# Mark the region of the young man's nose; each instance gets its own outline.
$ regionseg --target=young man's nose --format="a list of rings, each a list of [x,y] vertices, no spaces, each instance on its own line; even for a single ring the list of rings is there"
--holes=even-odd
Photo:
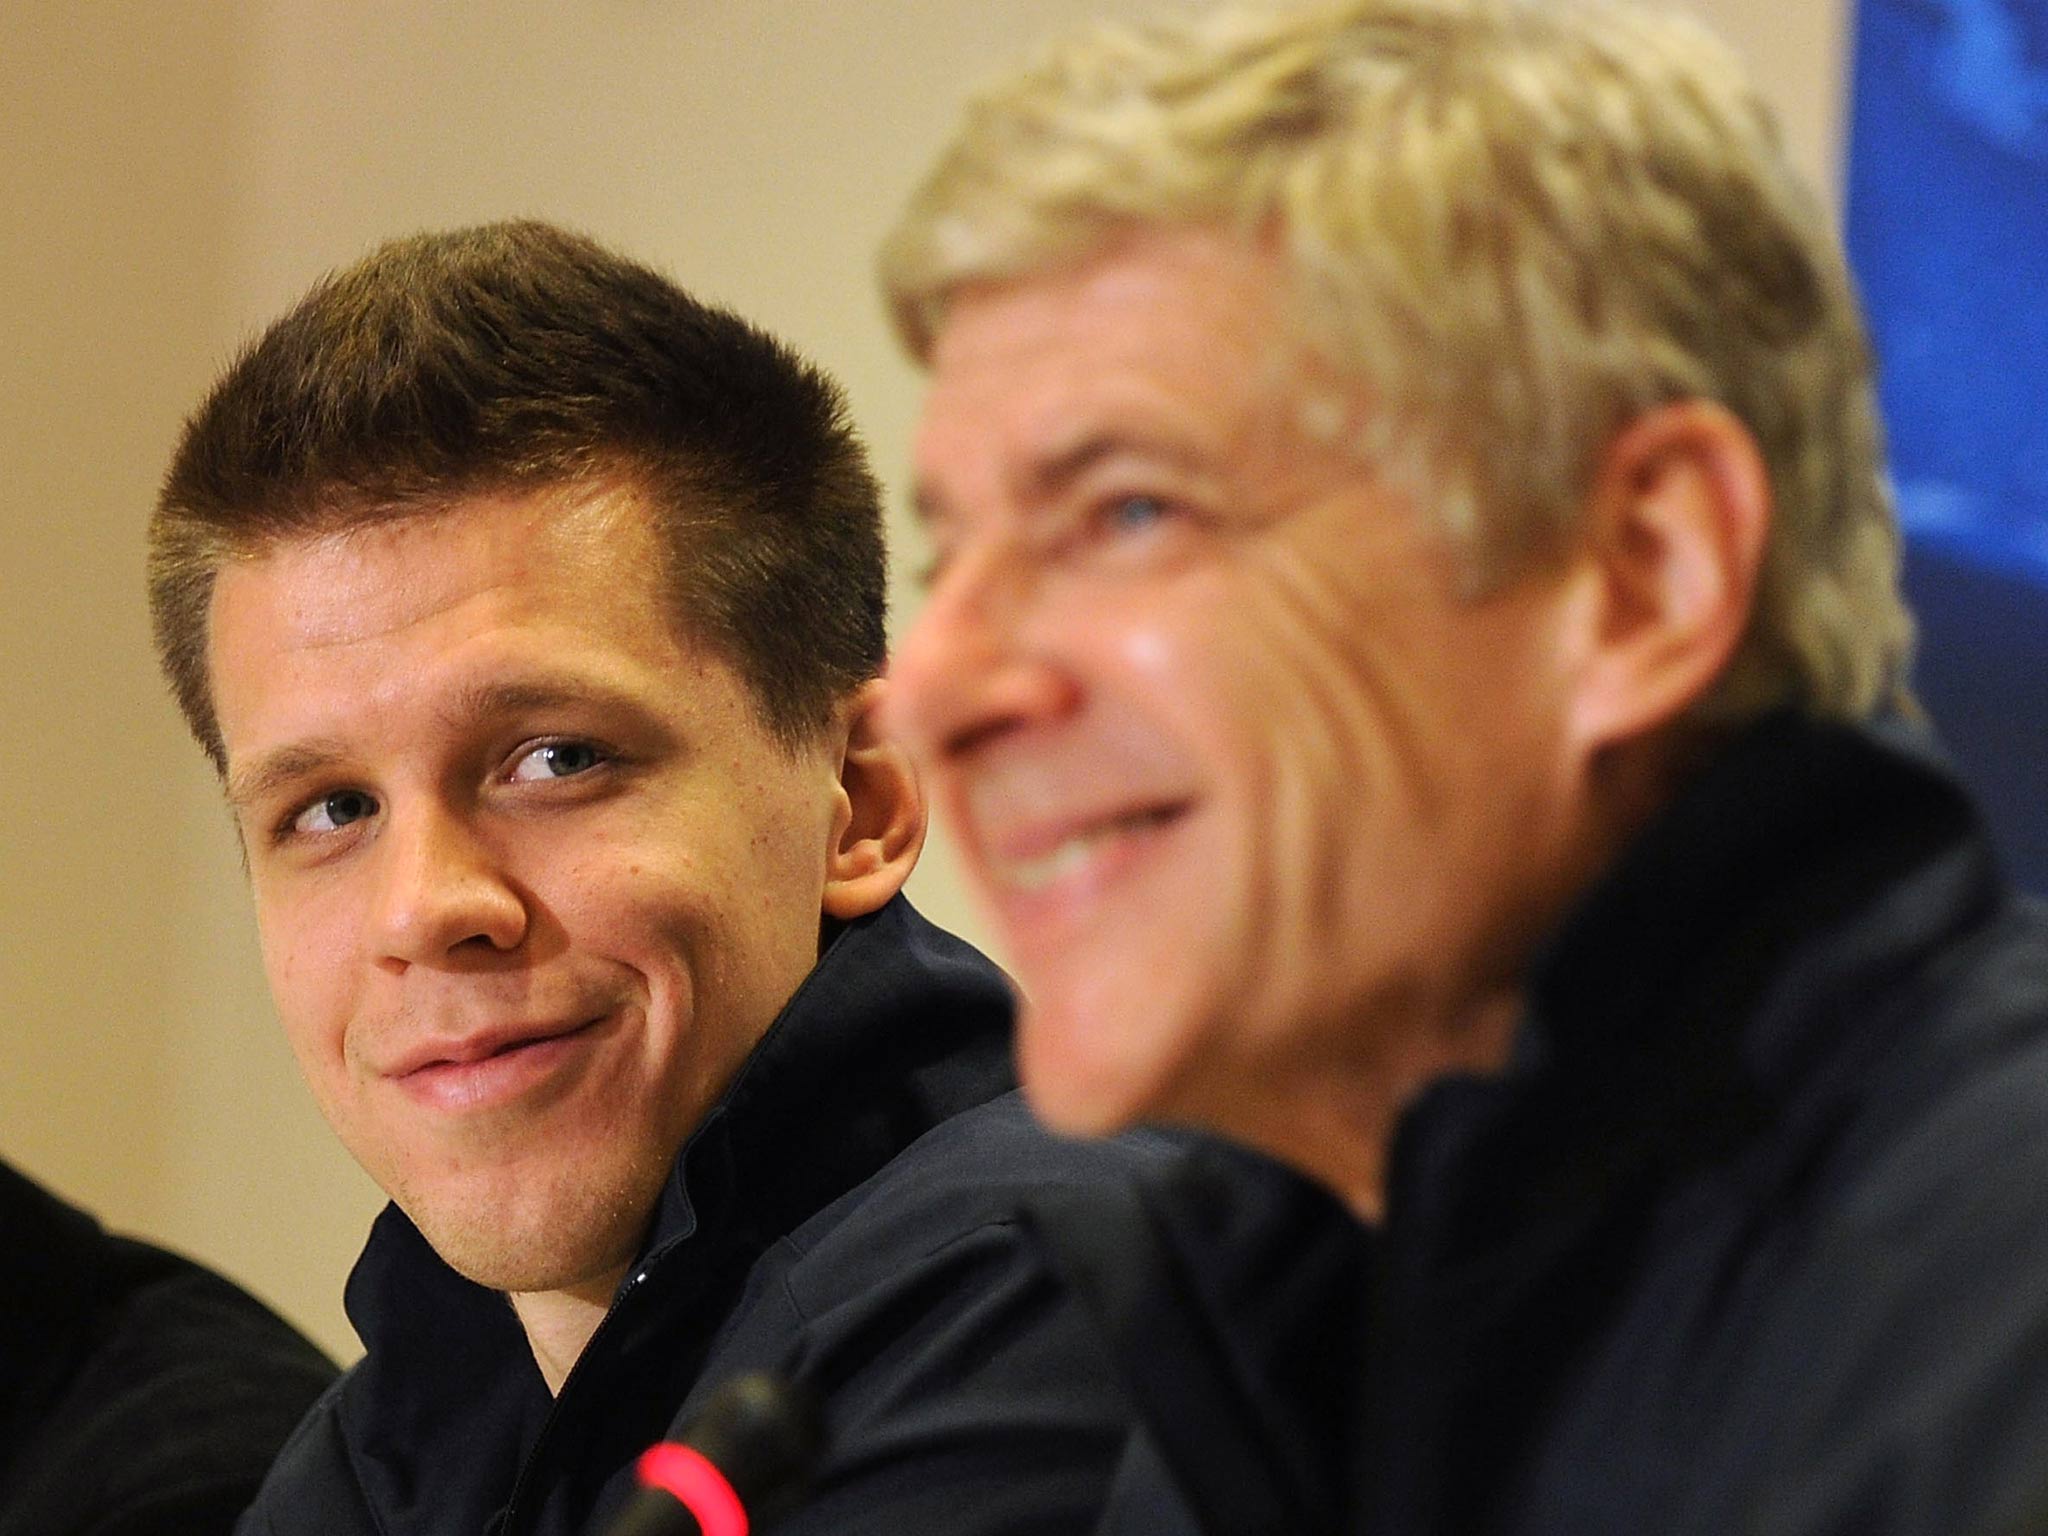
[[[459,818],[437,807],[391,816],[380,830],[374,852],[379,883],[373,916],[374,940],[381,959],[396,965],[443,963],[467,946],[501,952],[516,948],[525,938],[528,918],[526,902],[483,840]]]

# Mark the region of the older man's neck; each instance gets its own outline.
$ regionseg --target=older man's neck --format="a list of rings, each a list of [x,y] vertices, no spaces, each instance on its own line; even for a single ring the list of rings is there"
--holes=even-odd
[[[566,1290],[510,1294],[509,1299],[524,1331],[537,1364],[551,1394],[557,1394],[605,1315],[626,1272],[623,1268]]]
[[[1450,1075],[1487,1075],[1505,1065],[1522,1011],[1520,994],[1502,990],[1467,1011],[1455,1028],[1365,1031],[1371,1043],[1356,1059],[1312,1065],[1293,1079],[1291,1088],[1254,1105],[1240,1102],[1237,1120],[1210,1122],[1258,1147],[1325,1186],[1365,1222],[1376,1223],[1385,1215],[1387,1162],[1395,1132],[1406,1109],[1432,1082]]]

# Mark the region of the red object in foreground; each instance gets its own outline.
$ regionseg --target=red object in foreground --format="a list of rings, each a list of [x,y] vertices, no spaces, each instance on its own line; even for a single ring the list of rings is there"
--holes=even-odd
[[[649,1448],[637,1462],[637,1474],[643,1486],[657,1488],[671,1495],[694,1515],[705,1536],[748,1536],[750,1522],[739,1497],[720,1469],[695,1449],[682,1444],[662,1443]]]

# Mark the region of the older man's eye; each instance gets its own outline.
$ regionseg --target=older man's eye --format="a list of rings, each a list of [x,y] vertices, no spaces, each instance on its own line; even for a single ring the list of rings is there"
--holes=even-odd
[[[293,833],[316,834],[338,831],[354,823],[369,819],[379,808],[377,800],[366,792],[358,790],[342,790],[325,795],[309,804],[291,820],[290,829]]]
[[[564,741],[541,744],[525,752],[513,766],[510,778],[518,782],[532,782],[571,777],[591,771],[607,760],[606,753],[590,742]]]
[[[1114,532],[1137,532],[1155,524],[1168,514],[1168,505],[1163,498],[1147,495],[1130,495],[1117,498],[1105,507],[1104,520]]]

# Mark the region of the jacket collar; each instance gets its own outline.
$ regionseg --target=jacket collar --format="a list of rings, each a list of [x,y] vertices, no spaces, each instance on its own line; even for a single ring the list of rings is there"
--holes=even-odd
[[[1391,1527],[1478,1528],[1497,1485],[1456,1468],[1509,1465],[1546,1388],[1567,1371],[1676,1180],[1710,1167],[1756,1208],[1771,1208],[1847,1103],[1867,1089],[1872,1061],[1913,1038],[1915,974],[1946,938],[1985,919],[2002,892],[1967,798],[1925,747],[1898,731],[1823,724],[1783,713],[1725,745],[1582,902],[1532,970],[1526,1016],[1510,1066],[1495,1077],[1443,1079],[1403,1116],[1393,1150],[1373,1373],[1388,1386],[1361,1446],[1376,1518]]]
[[[1402,1120],[1395,1161],[1428,1166],[1394,1174],[1397,1186],[1487,1190],[1488,1211],[1464,1213],[1474,1237],[1643,1170],[1725,1150],[1822,1080],[1886,1047],[1890,1028],[1852,1003],[1910,966],[1959,926],[1980,920],[1998,885],[1971,803],[1923,738],[1904,726],[1857,727],[1819,722],[1787,710],[1767,717],[1721,748],[1580,904],[1533,966],[1524,1018],[1509,1068],[1495,1079],[1449,1079],[1425,1093]],[[1484,1162],[1453,1178],[1450,1168],[1476,1156]]]
[[[1008,1055],[1011,997],[999,973],[978,951],[927,923],[900,896],[877,913],[844,926],[683,1148],[664,1190],[643,1250],[642,1264],[654,1263],[701,1227],[715,1225],[728,1241],[752,1248],[775,1237],[874,1173],[937,1121],[1016,1086]]]
[[[1733,1076],[1773,1085],[1803,1074],[1836,1042],[1845,1011],[1828,1005],[1842,986],[1868,981],[1871,948],[1911,959],[1979,912],[1993,885],[1989,855],[1968,798],[1922,737],[1897,722],[1866,728],[1816,721],[1786,710],[1759,722],[1720,750],[1580,906],[1535,965],[1517,1067],[1566,1076],[1612,1109],[1632,1100],[1651,1118],[1666,1119],[1705,1082],[1725,1086]]]

